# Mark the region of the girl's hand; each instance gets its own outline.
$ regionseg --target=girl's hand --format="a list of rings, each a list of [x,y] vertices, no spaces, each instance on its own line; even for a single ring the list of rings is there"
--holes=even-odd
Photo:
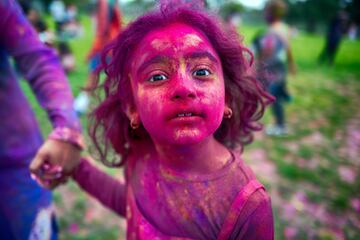
[[[64,178],[64,174],[61,166],[59,165],[51,165],[47,163],[44,163],[38,175],[36,175],[33,173],[31,173],[31,178],[37,182],[37,183],[43,187],[48,189],[52,189],[58,185],[66,182],[67,180],[68,179]]]

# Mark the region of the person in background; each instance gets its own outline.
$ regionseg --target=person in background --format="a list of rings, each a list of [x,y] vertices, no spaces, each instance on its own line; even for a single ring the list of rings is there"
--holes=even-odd
[[[86,90],[92,89],[94,86],[96,76],[95,71],[99,65],[100,61],[100,52],[105,45],[109,42],[120,32],[121,28],[121,15],[119,7],[117,0],[98,0],[97,3],[95,15],[95,21],[96,25],[94,42],[90,51],[87,57],[88,64],[89,68],[89,72],[87,80],[84,88],[85,90],[80,92],[80,93],[75,100],[74,104],[74,108],[76,112],[80,115],[84,114],[88,108],[90,98],[89,94]]]
[[[76,38],[82,35],[83,34],[83,30],[81,25],[79,21],[78,12],[77,8],[75,4],[69,4],[66,9],[66,23],[64,26],[64,31],[65,33],[68,38]]]
[[[51,15],[55,23],[55,28],[57,35],[60,35],[62,30],[63,24],[65,23],[66,19],[66,9],[65,5],[62,0],[55,0],[50,3],[49,8]]]
[[[56,39],[56,47],[63,67],[66,72],[69,72],[75,69],[75,58],[72,51],[68,41],[69,41],[69,36],[68,36],[65,28],[68,21],[67,14],[66,6],[62,0],[53,0],[49,6],[50,13],[55,23]]]
[[[333,66],[335,58],[343,37],[343,36],[345,32],[346,34],[348,17],[346,12],[342,10],[336,14],[336,15],[330,22],[326,36],[326,42],[324,48],[319,57],[319,63],[326,63]]]
[[[77,165],[83,144],[80,124],[72,107],[73,100],[68,82],[54,51],[40,41],[37,33],[25,17],[16,1],[12,0],[0,0],[0,7],[0,122],[0,187],[1,191],[0,204],[0,238],[8,240],[17,239],[56,239],[56,226],[52,204],[52,197],[51,192],[40,187],[31,177],[29,169],[37,176],[47,177],[43,174],[49,163],[59,165],[57,171],[62,170],[68,173]],[[11,57],[15,62],[22,75],[30,85],[41,106],[46,110],[53,129],[49,135],[44,141],[30,105],[20,87],[19,82],[11,63]],[[46,187],[53,188],[67,179],[66,173],[55,183],[43,182]]]
[[[267,89],[276,99],[272,106],[272,112],[276,123],[265,128],[268,135],[274,135],[279,136],[288,134],[288,130],[286,125],[284,103],[290,101],[290,96],[287,89],[287,72],[290,71],[290,73],[295,74],[296,69],[290,44],[290,38],[291,34],[290,29],[282,20],[286,12],[287,6],[283,0],[272,0],[267,2],[264,11],[265,19],[268,25],[267,29],[256,36],[253,42],[253,48],[256,59],[258,73],[260,81],[264,84]]]
[[[348,31],[348,37],[351,41],[355,41],[357,39],[358,35],[358,25],[355,23],[351,23]]]
[[[27,18],[32,25],[38,33],[39,35],[40,40],[48,46],[53,47],[55,37],[53,33],[49,31],[48,27],[46,23],[42,17],[40,12],[36,9],[32,7],[31,3],[30,3],[26,1],[19,1],[19,3],[21,7]]]

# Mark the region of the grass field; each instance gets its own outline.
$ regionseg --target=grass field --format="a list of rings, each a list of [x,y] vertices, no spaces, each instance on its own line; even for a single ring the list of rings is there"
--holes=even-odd
[[[343,40],[334,66],[318,66],[317,58],[323,46],[323,36],[305,34],[301,32],[291,41],[298,70],[296,75],[288,77],[289,89],[294,99],[287,106],[286,114],[290,133],[287,137],[269,137],[262,133],[258,133],[253,144],[245,148],[244,158],[267,187],[271,195],[275,215],[276,239],[360,239],[360,86],[360,41]],[[55,204],[57,209],[60,228],[60,239],[117,239],[123,236],[124,223],[114,214],[102,207],[79,190],[75,184],[71,183],[55,191]],[[74,94],[78,93],[86,78],[87,70],[84,58],[91,44],[92,31],[85,31],[82,37],[70,42],[76,57],[77,69],[68,75]],[[40,109],[26,84],[22,84],[33,105],[45,136],[50,130],[50,125],[46,119],[45,113]],[[245,34],[245,42],[249,43],[258,27],[247,26],[240,30]],[[269,110],[263,120],[266,125],[273,121]],[[89,20],[84,17],[83,22],[85,30],[91,29]],[[121,171],[111,170],[109,173],[121,175]],[[85,128],[87,119],[81,118]]]

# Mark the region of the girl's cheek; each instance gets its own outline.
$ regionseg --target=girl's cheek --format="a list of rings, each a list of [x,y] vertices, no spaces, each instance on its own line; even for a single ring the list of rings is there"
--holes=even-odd
[[[217,85],[208,86],[207,88],[203,90],[204,92],[205,97],[203,97],[202,102],[208,105],[212,105],[213,107],[224,104],[225,100],[225,90],[221,84],[217,84]]]
[[[153,117],[155,113],[159,112],[159,109],[161,105],[161,98],[155,94],[147,95],[149,94],[145,94],[138,98],[138,106],[140,106],[140,110],[141,114],[140,114],[143,119],[150,117],[151,118]]]

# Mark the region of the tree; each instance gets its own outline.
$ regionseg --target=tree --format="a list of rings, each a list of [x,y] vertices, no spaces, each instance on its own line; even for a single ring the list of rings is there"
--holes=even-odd
[[[343,1],[339,0],[308,0],[304,1],[294,0],[287,0],[288,6],[289,6],[288,10],[287,19],[290,23],[304,23],[307,31],[312,32],[316,31],[318,24],[327,24],[337,13],[341,7]]]
[[[241,14],[243,12],[244,8],[240,3],[232,1],[230,1],[225,3],[220,7],[219,12],[220,14],[223,19],[227,19],[233,15],[237,14]]]
[[[346,9],[350,16],[351,21],[359,25],[360,23],[360,0],[351,0],[353,1],[348,1],[348,4],[346,5]]]

